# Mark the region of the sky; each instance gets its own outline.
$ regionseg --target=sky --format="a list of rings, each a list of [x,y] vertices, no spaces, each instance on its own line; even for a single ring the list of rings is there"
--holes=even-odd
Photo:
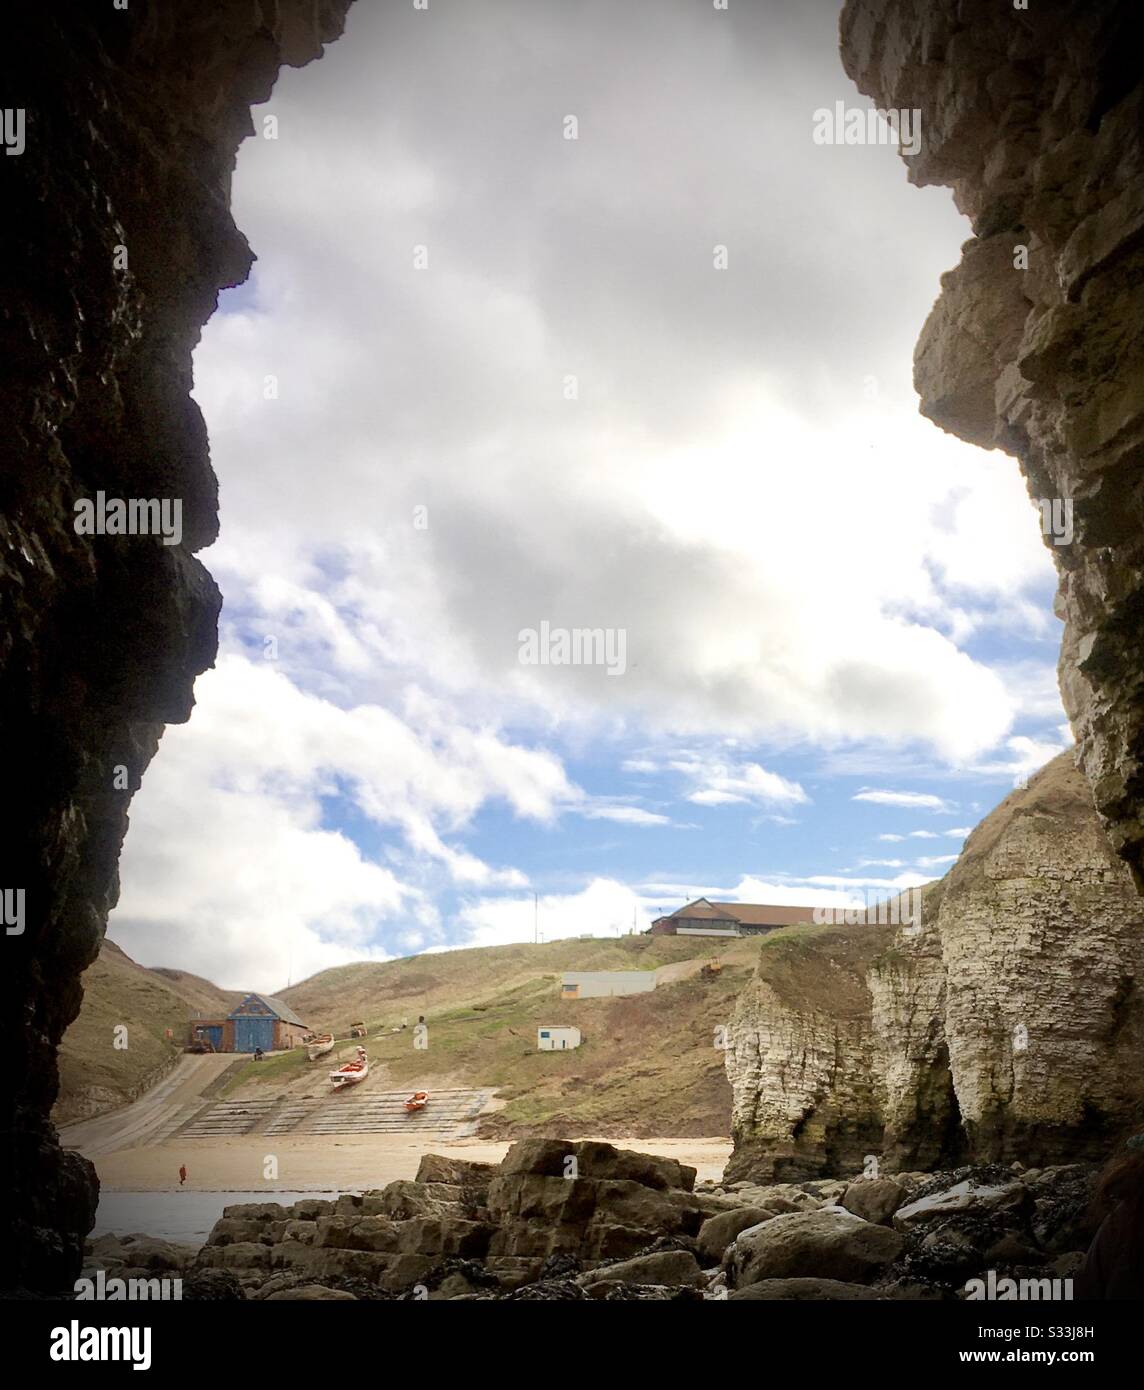
[[[945,189],[914,189],[892,144],[816,144],[816,110],[865,105],[837,61],[837,4],[613,0],[434,0],[354,5],[344,37],[305,70],[285,70],[238,155],[232,207],[259,260],[246,285],[223,292],[194,357],[194,396],[206,416],[221,495],[221,540],[200,555],[224,591],[218,663],[196,681],[192,720],[169,728],[133,805],[110,935],[139,962],[194,970],[229,988],[276,990],[332,965],[449,948],[638,930],[697,895],[743,901],[838,903],[940,877],[972,827],[1024,776],[1072,743],[1057,694],[1053,567],[1015,461],[956,441],[919,416],[910,363],[921,326],[970,229]]]

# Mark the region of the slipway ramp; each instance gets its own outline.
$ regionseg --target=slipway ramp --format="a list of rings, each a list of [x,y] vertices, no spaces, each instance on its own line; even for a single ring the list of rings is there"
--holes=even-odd
[[[240,1099],[215,1102],[188,1119],[179,1130],[181,1138],[229,1137],[250,1134],[284,1135],[383,1134],[445,1139],[465,1138],[476,1132],[478,1117],[493,1095],[493,1090],[443,1089],[430,1091],[430,1101],[423,1111],[407,1114],[403,1104],[410,1092],[350,1091],[312,1098],[258,1100]]]
[[[181,1057],[173,1070],[154,1087],[128,1106],[66,1127],[60,1131],[61,1143],[67,1148],[77,1150],[90,1158],[124,1149],[159,1144],[210,1104],[209,1095],[220,1087],[231,1068],[248,1060],[231,1054],[189,1054]]]

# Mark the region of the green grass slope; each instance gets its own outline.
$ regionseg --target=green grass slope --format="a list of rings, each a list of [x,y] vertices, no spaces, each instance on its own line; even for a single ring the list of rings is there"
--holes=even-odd
[[[225,991],[198,977],[177,971],[151,970],[134,963],[114,942],[104,939],[99,956],[83,975],[84,998],[80,1013],[65,1035],[59,1052],[60,1090],[53,1116],[60,1125],[91,1116],[126,1103],[161,1078],[178,1057],[185,1041],[188,1019],[195,1013],[225,1015],[243,995]],[[126,1048],[116,1046],[118,1026],[126,1027]],[[173,1039],[164,1037],[170,1027]]]
[[[382,963],[364,963],[324,972],[284,993],[307,1024],[344,1038],[335,1055],[350,1056],[349,1026],[360,1018],[367,1023],[372,1086],[388,1089],[495,1087],[501,1107],[481,1121],[482,1136],[511,1137],[560,1131],[634,1137],[706,1137],[729,1133],[731,1096],[716,1032],[728,1023],[737,995],[753,973],[761,946],[759,941],[640,936],[454,951]],[[301,1051],[250,1064],[233,1079],[227,1093],[320,1094],[332,1058],[309,1064]],[[653,970],[676,966],[653,992],[608,999],[562,1000],[559,995],[564,970]],[[580,1049],[542,1054],[535,1045],[539,1026],[576,1024],[584,1037]],[[428,1048],[414,1048],[413,1026],[423,1013],[428,1023]],[[717,976],[703,975],[701,966],[715,956],[723,965]]]

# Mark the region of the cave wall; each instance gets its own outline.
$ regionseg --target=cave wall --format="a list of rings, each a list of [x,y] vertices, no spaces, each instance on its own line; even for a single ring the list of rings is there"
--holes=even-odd
[[[914,374],[923,412],[944,429],[985,448],[998,447],[1017,457],[1033,498],[1072,502],[1072,523],[1045,537],[1061,577],[1056,608],[1064,623],[1059,675],[1064,704],[1079,742],[1078,756],[1110,840],[1144,887],[1144,248],[1144,64],[1140,63],[1142,23],[1137,0],[1032,0],[1020,8],[1009,0],[847,0],[841,19],[841,60],[851,79],[878,107],[921,111],[920,150],[904,158],[913,184],[948,186],[974,230],[957,266],[942,277],[941,292],[917,345]]]
[[[222,288],[244,281],[254,257],[228,211],[238,143],[254,130],[249,106],[267,100],[280,67],[304,65],[341,33],[349,0],[214,0],[208,5],[102,5],[56,0],[49,6],[9,6],[0,54],[5,108],[24,111],[24,149],[0,156],[5,208],[0,227],[0,331],[5,370],[0,383],[0,721],[5,759],[4,888],[24,892],[23,931],[4,931],[0,1007],[6,1024],[0,1099],[5,1198],[0,1225],[6,1284],[44,1290],[67,1288],[76,1276],[99,1189],[89,1162],[61,1150],[48,1117],[57,1092],[56,1046],[81,1005],[80,974],[94,958],[118,890],[117,863],[131,797],[166,725],[190,717],[193,679],[215,659],[220,595],[196,554],[218,533],[217,492],[203,420],[191,397],[193,348]],[[77,535],[74,503],[102,490],[107,497],[181,500],[181,539],[169,545],[156,535]]]

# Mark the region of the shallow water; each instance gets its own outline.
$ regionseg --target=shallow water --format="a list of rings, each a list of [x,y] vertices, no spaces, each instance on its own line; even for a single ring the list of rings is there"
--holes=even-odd
[[[204,1192],[187,1189],[164,1192],[105,1192],[101,1194],[92,1238],[108,1233],[119,1235],[139,1233],[180,1243],[199,1245],[205,1242],[212,1226],[222,1215],[224,1207],[235,1204],[272,1201],[288,1205],[304,1198],[334,1199],[343,1191],[278,1191],[265,1189],[255,1191]]]

